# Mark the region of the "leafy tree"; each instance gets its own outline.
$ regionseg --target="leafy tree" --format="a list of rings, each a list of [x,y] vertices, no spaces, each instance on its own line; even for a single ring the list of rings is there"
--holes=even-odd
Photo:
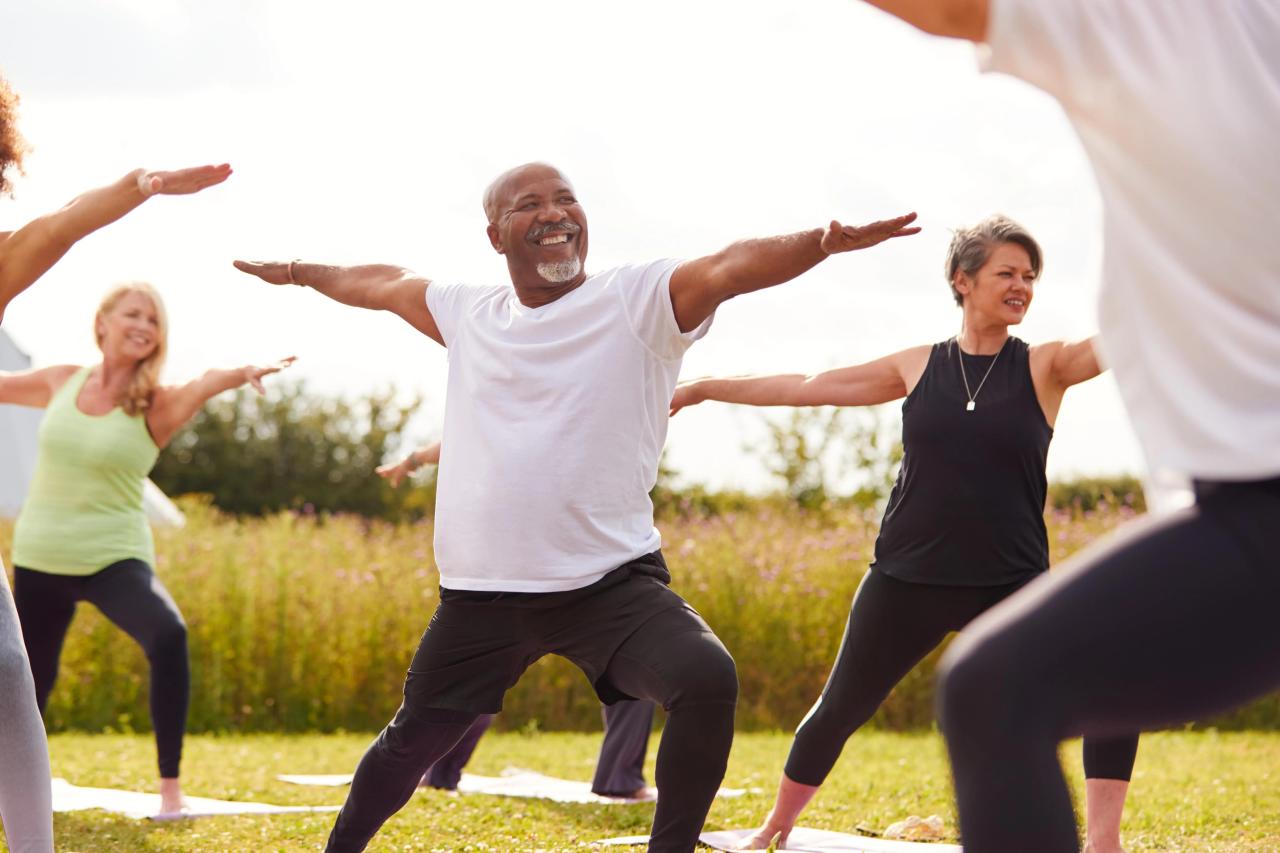
[[[769,439],[761,446],[747,446],[746,451],[762,460],[771,474],[780,480],[786,496],[803,508],[819,508],[831,500],[843,497],[861,506],[872,506],[886,498],[893,484],[902,455],[901,444],[886,427],[880,412],[875,409],[840,407],[794,408],[782,419],[766,418]]]
[[[168,445],[150,476],[167,494],[206,493],[221,510],[236,514],[260,515],[289,509],[320,513],[345,512],[393,520],[418,517],[431,511],[434,504],[434,476],[425,486],[393,488],[375,474],[375,468],[402,443],[404,430],[419,401],[397,406],[392,391],[377,392],[355,399],[309,395],[303,383],[277,384],[263,397],[244,390],[211,401]]]

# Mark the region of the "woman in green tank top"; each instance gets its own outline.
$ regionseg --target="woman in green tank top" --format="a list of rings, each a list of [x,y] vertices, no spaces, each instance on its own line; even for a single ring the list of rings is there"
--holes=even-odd
[[[6,574],[0,565],[0,820],[9,849],[17,853],[53,853],[53,839],[49,757],[45,736],[37,706],[33,682]],[[189,194],[222,182],[232,173],[226,164],[163,172],[137,170],[109,185],[86,192],[56,212],[39,217],[14,231],[0,231],[0,320],[13,298],[32,285],[82,238],[129,213],[155,194]],[[12,192],[10,180],[20,170],[27,147],[16,126],[17,96],[0,75],[0,196]]]
[[[167,349],[167,322],[161,298],[148,284],[130,283],[113,288],[100,305],[93,325],[103,361],[92,367],[64,365],[0,376],[0,401],[47,408],[39,433],[39,449],[31,487],[14,532],[15,598],[41,712],[56,679],[60,650],[78,601],[89,601],[144,647],[151,669],[150,705],[159,758],[161,813],[177,813],[182,809],[179,769],[189,693],[186,629],[176,604],[153,571],[155,559],[150,529],[143,511],[143,484],[162,447],[215,394],[247,384],[262,392],[261,378],[288,366],[292,358],[270,365],[211,371],[184,385],[164,386],[158,380]]]

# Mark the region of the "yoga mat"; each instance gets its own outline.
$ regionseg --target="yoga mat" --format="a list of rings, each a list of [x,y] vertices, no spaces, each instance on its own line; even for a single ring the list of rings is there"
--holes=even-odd
[[[961,853],[961,846],[949,844],[897,841],[823,830],[819,830],[796,827],[790,834],[787,845],[780,850],[804,853]],[[754,829],[705,832],[698,838],[702,843],[717,850],[726,851],[736,851],[741,849],[735,846],[752,833]],[[649,835],[608,839],[597,843],[606,846],[633,846],[647,844]]]
[[[55,778],[52,785],[53,811],[58,812],[99,809],[122,814],[130,818],[168,820],[222,815],[296,813],[303,812],[336,812],[340,806],[283,806],[252,802],[227,801],[197,797],[186,797],[187,809],[179,815],[158,815],[160,800],[159,794],[76,786],[63,779]]]
[[[515,768],[508,768],[498,777],[463,774],[457,790],[461,793],[544,799],[565,803],[623,804],[648,802],[652,799],[604,797],[593,793],[588,782],[565,780]],[[285,774],[277,776],[279,780],[295,784],[325,786],[340,786],[350,784],[351,774],[329,774],[307,775]],[[717,795],[721,797],[738,797],[748,792],[744,789],[722,788]]]
[[[514,772],[504,771],[502,776],[492,777],[463,774],[458,786],[459,793],[544,799],[562,803],[626,804],[652,802],[652,799],[611,797],[600,796],[590,790],[590,783],[583,781],[574,781],[545,776],[536,772],[515,770]]]
[[[293,784],[309,786],[341,787],[349,785],[354,777],[351,773],[345,774],[282,774],[275,777],[280,781]]]

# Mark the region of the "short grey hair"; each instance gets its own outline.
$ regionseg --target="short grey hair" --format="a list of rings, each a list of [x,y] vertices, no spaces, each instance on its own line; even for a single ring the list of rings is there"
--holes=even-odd
[[[1039,279],[1042,269],[1042,252],[1040,246],[1025,228],[1002,214],[995,214],[972,226],[956,230],[948,250],[945,268],[947,281],[957,305],[963,305],[963,295],[955,289],[955,279],[957,271],[972,277],[986,264],[992,251],[1000,245],[1010,243],[1018,245],[1025,249],[1029,255],[1034,276]]]

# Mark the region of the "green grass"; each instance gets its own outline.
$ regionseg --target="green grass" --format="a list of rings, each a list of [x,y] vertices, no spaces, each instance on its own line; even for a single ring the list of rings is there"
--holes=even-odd
[[[1178,733],[1153,734],[1143,740],[1123,831],[1129,851],[1271,851],[1280,849],[1280,733]],[[376,851],[558,851],[590,849],[591,840],[646,832],[653,806],[568,805],[473,795],[454,798],[438,792],[419,792],[405,809],[390,821],[370,849]],[[859,824],[879,829],[910,814],[939,814],[955,827],[943,746],[937,735],[863,731],[851,740],[834,774],[804,818],[805,825],[849,831]],[[369,742],[368,734],[195,736],[188,739],[184,766],[186,791],[192,795],[304,805],[340,804],[345,790],[289,786],[273,779],[278,772],[348,772]],[[313,851],[322,845],[332,821],[332,814],[212,818],[161,824],[133,821],[96,811],[56,815],[55,824],[59,851]],[[148,736],[61,734],[50,739],[54,773],[77,784],[148,790],[155,784],[153,746]],[[482,742],[470,770],[494,775],[509,765],[564,777],[589,779],[600,735],[492,733]],[[759,794],[717,802],[708,820],[709,829],[753,825],[766,814],[791,737],[785,733],[740,734],[735,743],[726,784],[764,789]],[[1081,790],[1078,743],[1064,746],[1063,757],[1077,795]],[[650,779],[656,738],[650,752]]]

